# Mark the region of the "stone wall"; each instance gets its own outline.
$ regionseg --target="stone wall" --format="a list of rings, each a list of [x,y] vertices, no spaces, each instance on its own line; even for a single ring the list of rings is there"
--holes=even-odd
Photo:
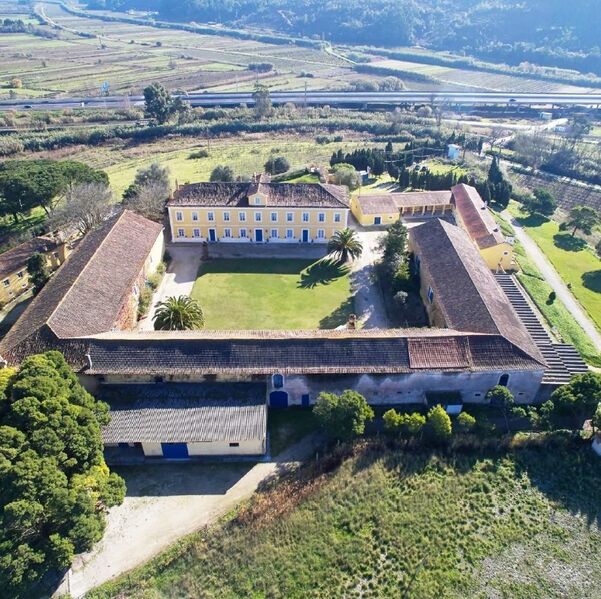
[[[338,394],[347,389],[353,389],[365,396],[368,402],[373,405],[425,403],[426,392],[459,392],[465,403],[484,403],[486,392],[492,387],[498,384],[502,374],[509,374],[508,387],[514,395],[516,403],[534,403],[544,371],[539,371],[499,372],[468,372],[448,373],[422,372],[394,375],[352,375],[304,376],[296,375],[284,376],[284,386],[277,390],[288,393],[288,405],[302,405],[303,395],[309,395],[309,401],[312,405],[321,391]],[[268,385],[268,395],[275,390],[271,376]]]

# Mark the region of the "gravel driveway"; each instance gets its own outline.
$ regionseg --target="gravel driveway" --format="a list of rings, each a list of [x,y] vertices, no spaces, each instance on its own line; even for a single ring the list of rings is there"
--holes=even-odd
[[[172,296],[190,295],[199,269],[201,258],[202,248],[198,246],[189,247],[185,246],[169,246],[168,251],[171,256],[171,261],[160,285],[155,293],[147,316],[143,319],[139,321],[137,329],[141,331],[145,331],[154,330],[152,318],[154,314],[157,304],[166,298]]]
[[[380,257],[380,253],[377,249],[378,241],[385,234],[381,231],[356,231],[357,235],[363,246],[362,255],[352,263],[351,284],[355,299],[354,304],[356,314],[363,328],[389,328],[389,323],[386,314],[382,296],[379,286],[375,278],[374,265]]]
[[[156,464],[116,469],[127,481],[127,495],[122,505],[111,509],[107,517],[107,527],[103,538],[91,552],[77,556],[70,571],[55,595],[68,592],[76,599],[92,589],[140,565],[184,536],[211,524],[253,494],[262,482],[312,455],[321,442],[319,435],[310,435],[299,442],[285,450],[271,462]]]

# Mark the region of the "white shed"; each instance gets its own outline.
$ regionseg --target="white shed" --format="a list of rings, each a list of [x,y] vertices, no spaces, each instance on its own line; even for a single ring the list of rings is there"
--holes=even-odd
[[[197,400],[168,398],[162,399],[150,398],[110,405],[111,422],[102,430],[105,447],[120,447],[141,446],[145,456],[172,459],[185,459],[196,456],[251,455],[263,455],[266,451],[267,409],[265,397],[254,399],[201,399]]]

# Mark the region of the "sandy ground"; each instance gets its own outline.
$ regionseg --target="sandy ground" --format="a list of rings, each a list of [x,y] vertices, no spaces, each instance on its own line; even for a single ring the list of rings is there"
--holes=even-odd
[[[69,592],[73,598],[79,598],[91,589],[140,565],[184,536],[212,523],[254,493],[260,483],[311,455],[320,442],[318,437],[310,436],[286,450],[273,461],[262,463],[245,462],[237,463],[169,463],[127,467],[116,469],[125,479],[127,484],[127,495],[122,505],[112,508],[107,517],[107,527],[103,538],[91,552],[77,556],[56,594]]]
[[[504,211],[502,215],[507,221],[511,222],[517,238],[522,244],[530,257],[542,273],[548,283],[556,293],[558,298],[562,301],[570,312],[574,319],[583,329],[589,337],[598,351],[601,351],[601,335],[593,322],[568,288],[561,277],[535,242],[512,216],[508,211]]]

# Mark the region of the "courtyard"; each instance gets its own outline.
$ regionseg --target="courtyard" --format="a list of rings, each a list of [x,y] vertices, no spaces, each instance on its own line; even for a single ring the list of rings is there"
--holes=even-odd
[[[231,258],[202,261],[190,295],[199,301],[205,316],[205,328],[211,330],[292,329],[331,329],[346,324],[349,314],[354,313],[354,302],[351,287],[351,268],[328,258],[319,259],[258,259]]]

